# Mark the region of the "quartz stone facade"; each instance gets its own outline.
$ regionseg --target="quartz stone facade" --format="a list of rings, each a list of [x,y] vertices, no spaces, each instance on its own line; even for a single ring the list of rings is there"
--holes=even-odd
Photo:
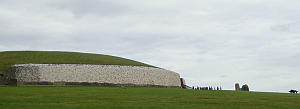
[[[158,86],[177,87],[181,87],[180,79],[180,75],[172,71],[167,70],[158,68],[147,67],[137,66],[130,66],[108,65],[93,65],[71,64],[18,64],[13,66],[7,67],[7,70],[5,74],[6,80],[9,84],[14,85],[21,85],[27,83],[35,83],[40,84],[45,83],[46,85],[50,84],[54,84],[58,82],[65,82],[65,84],[93,83],[94,84],[106,83],[111,84],[133,84],[139,86]]]

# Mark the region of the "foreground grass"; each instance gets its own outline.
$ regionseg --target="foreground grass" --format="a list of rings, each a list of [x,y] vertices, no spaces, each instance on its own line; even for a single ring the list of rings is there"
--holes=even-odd
[[[206,91],[192,90],[168,88],[140,87],[128,87],[126,90],[119,87],[87,86],[6,86],[0,86],[0,109],[11,108],[300,108],[300,96],[297,94],[271,93],[249,92],[221,91]]]
[[[9,51],[5,52],[0,52],[0,73],[5,71],[7,66],[10,66],[16,64],[36,63],[45,64],[86,64],[107,65],[125,65],[140,66],[155,67],[150,65],[149,65],[139,62],[131,60],[113,56],[96,54],[79,53],[73,52],[56,52],[36,51]]]

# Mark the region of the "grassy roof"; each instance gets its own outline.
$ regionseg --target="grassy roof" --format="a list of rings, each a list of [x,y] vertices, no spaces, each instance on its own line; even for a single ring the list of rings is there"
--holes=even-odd
[[[139,62],[119,57],[97,54],[80,53],[74,52],[58,52],[38,51],[8,51],[4,52],[0,52],[0,72],[1,72],[5,71],[7,66],[11,66],[17,64],[35,63],[44,64],[86,64],[105,65],[121,65],[138,66],[155,67],[150,65],[149,65]]]

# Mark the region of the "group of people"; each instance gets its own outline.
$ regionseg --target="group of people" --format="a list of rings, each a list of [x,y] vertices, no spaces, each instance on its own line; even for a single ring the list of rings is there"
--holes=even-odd
[[[215,87],[211,86],[207,87],[197,87],[199,86],[195,87],[193,86],[191,87],[190,88],[190,89],[199,90],[222,90],[222,87],[220,86]]]

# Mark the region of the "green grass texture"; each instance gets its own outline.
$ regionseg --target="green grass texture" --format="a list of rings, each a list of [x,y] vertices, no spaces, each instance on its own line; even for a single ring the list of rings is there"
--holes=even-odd
[[[4,72],[5,71],[7,66],[11,66],[17,64],[35,63],[40,64],[86,64],[105,65],[121,65],[138,66],[155,67],[150,65],[149,65],[139,62],[119,57],[97,54],[80,53],[74,52],[60,52],[40,51],[8,51],[4,52],[0,52],[0,72]]]
[[[208,109],[214,108],[221,109],[225,108],[232,109],[240,108],[245,109],[269,109],[267,108],[295,109],[300,107],[300,94],[278,93],[255,92],[239,91],[231,91],[209,90],[194,90],[184,89],[168,88],[146,87],[127,87],[127,89],[122,89],[121,87],[99,86],[45,86],[25,85],[23,86],[0,86],[0,108],[5,109],[9,108],[14,109],[25,108],[23,109],[58,108],[87,108],[85,109],[94,108],[146,108],[166,108],[173,109],[182,108],[184,109],[189,108],[194,109],[199,108],[203,109],[210,108]]]

